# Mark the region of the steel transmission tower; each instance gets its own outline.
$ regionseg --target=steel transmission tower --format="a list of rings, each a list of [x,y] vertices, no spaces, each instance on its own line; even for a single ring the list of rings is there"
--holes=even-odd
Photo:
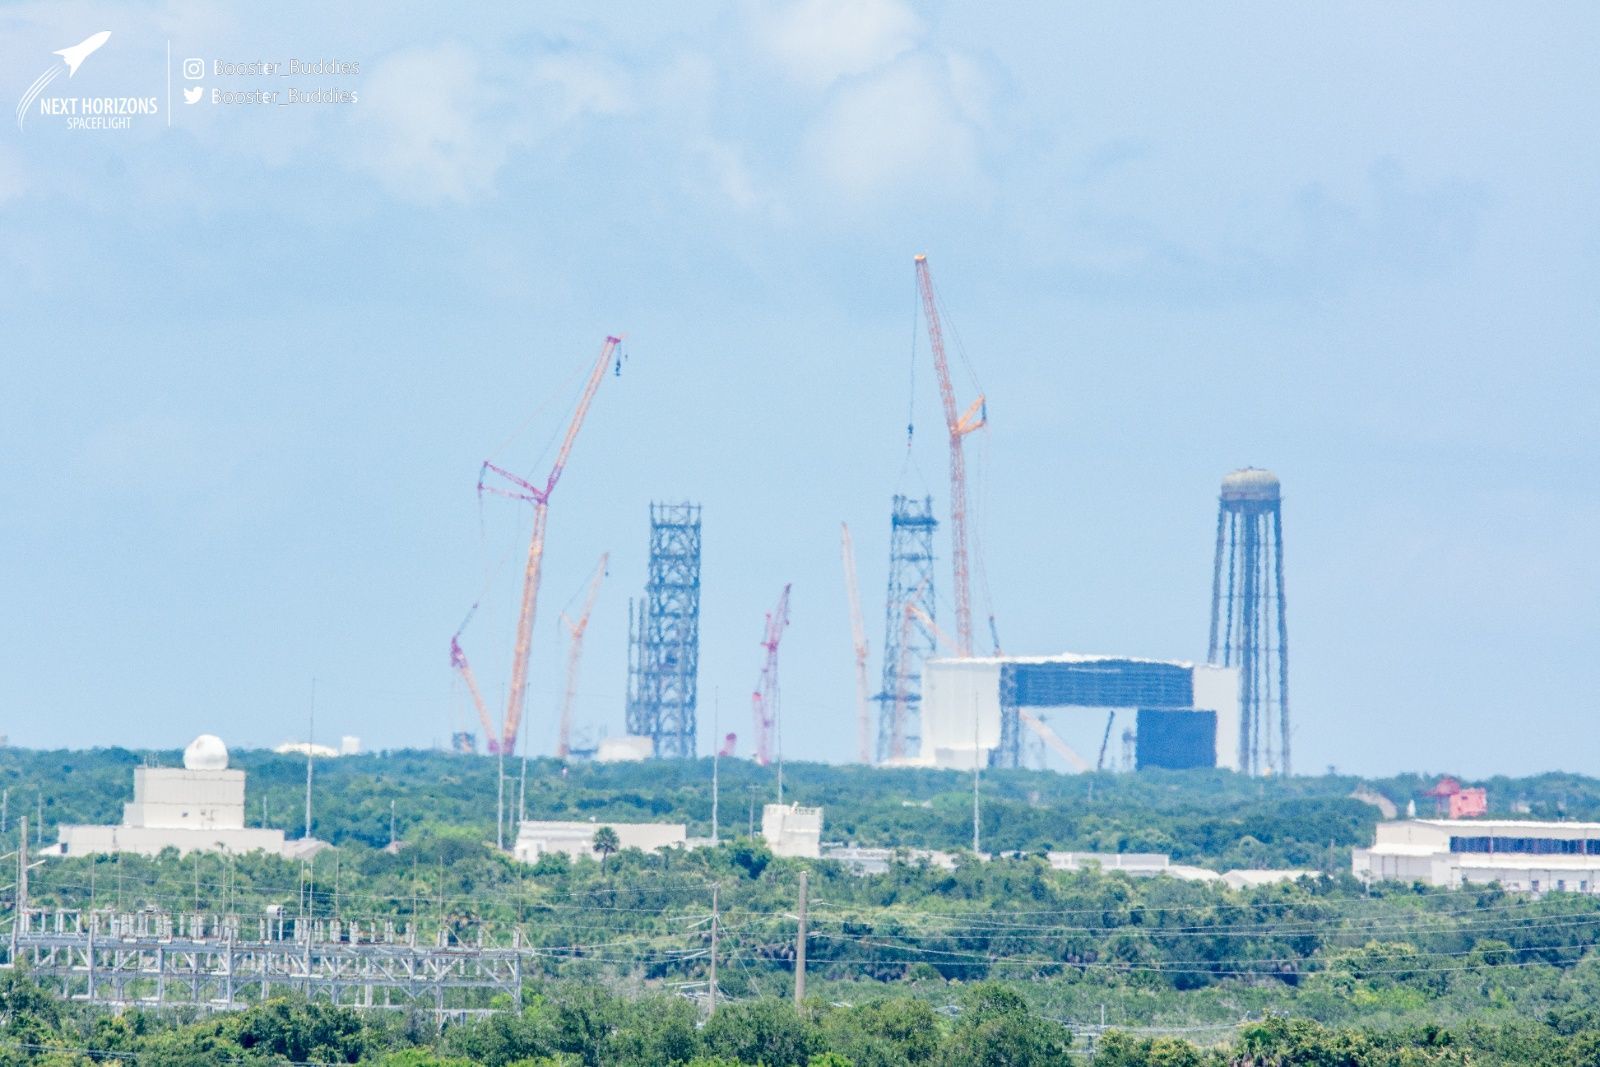
[[[920,685],[923,661],[937,650],[937,638],[929,621],[935,616],[933,539],[938,525],[930,495],[919,502],[897,494],[893,499],[882,691],[877,695],[879,718],[877,753],[879,762],[914,754],[920,749]]]
[[[627,724],[630,735],[651,737],[657,758],[693,758],[696,754],[696,710],[699,636],[701,549],[701,507],[686,504],[651,506],[650,554],[645,595],[636,610],[630,602],[630,644]]]
[[[1246,467],[1226,475],[1221,486],[1214,561],[1208,662],[1240,669],[1239,769],[1246,774],[1285,775],[1291,774],[1289,701],[1287,683],[1287,646],[1280,483],[1270,471]]]

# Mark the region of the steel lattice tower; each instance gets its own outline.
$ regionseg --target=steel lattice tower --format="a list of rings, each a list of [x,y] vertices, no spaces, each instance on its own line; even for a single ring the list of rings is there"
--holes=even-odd
[[[1214,561],[1208,662],[1240,669],[1239,769],[1246,774],[1291,774],[1289,704],[1287,682],[1287,646],[1280,483],[1270,471],[1246,467],[1226,475],[1221,486]]]
[[[657,758],[693,758],[696,754],[696,716],[699,636],[701,549],[701,507],[685,503],[677,505],[651,505],[650,555],[645,595],[636,612],[630,601],[630,644],[627,725],[630,735],[651,737]]]
[[[920,751],[920,685],[923,661],[937,650],[936,636],[928,621],[935,617],[933,539],[939,522],[934,517],[931,495],[919,502],[897,494],[893,499],[882,689],[876,698],[879,704],[878,762]],[[900,750],[896,751],[896,707],[903,708],[904,717],[899,734]],[[920,608],[926,619],[907,609],[913,604]]]

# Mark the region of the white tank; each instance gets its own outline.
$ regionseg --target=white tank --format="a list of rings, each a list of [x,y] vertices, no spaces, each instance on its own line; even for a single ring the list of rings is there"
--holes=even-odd
[[[202,734],[195,738],[184,751],[184,767],[189,770],[216,771],[228,769],[228,752],[224,743],[219,737],[209,734]]]

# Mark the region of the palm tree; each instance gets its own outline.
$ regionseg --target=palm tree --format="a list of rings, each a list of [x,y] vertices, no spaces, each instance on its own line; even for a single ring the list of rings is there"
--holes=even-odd
[[[620,842],[617,832],[609,826],[601,826],[595,831],[592,849],[600,855],[600,863],[603,871],[608,856],[620,849]]]

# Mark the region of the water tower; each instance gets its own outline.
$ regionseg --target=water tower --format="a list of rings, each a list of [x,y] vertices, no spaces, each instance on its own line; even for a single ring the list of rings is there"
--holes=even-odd
[[[1214,563],[1208,663],[1240,669],[1239,769],[1246,774],[1283,775],[1291,774],[1289,703],[1287,685],[1287,648],[1280,482],[1270,471],[1246,467],[1226,475],[1221,484]]]

